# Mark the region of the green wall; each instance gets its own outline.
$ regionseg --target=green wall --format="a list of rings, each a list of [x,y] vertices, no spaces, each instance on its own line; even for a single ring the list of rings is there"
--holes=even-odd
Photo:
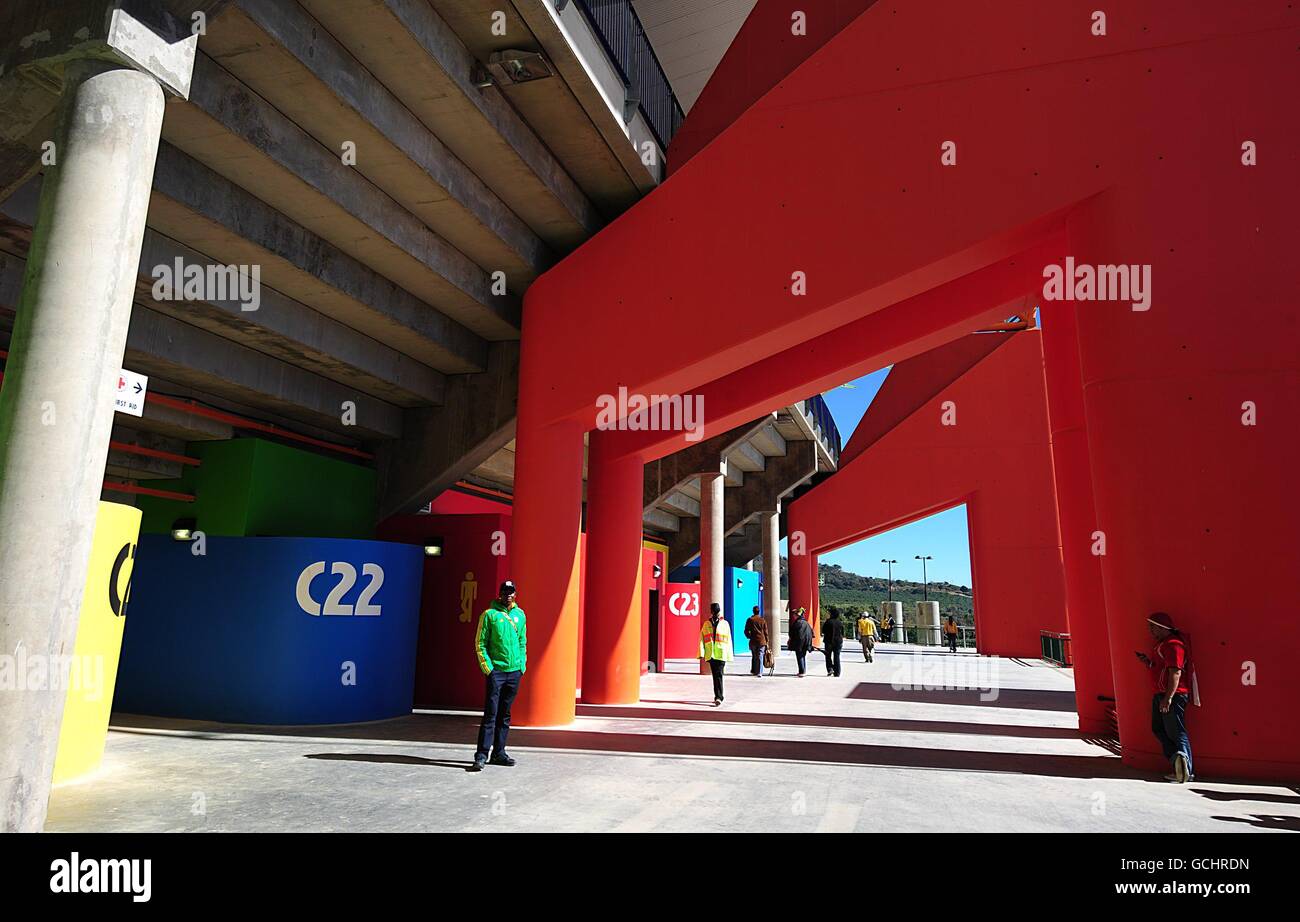
[[[175,519],[196,518],[196,528],[208,535],[239,536],[295,536],[357,538],[372,538],[376,506],[376,471],[366,467],[258,439],[246,438],[226,441],[189,443],[187,453],[203,461],[200,467],[187,467],[178,481],[149,481],[148,486],[196,495],[196,502],[187,503],[146,496],[138,498],[143,515],[141,531],[154,533],[169,532]]]

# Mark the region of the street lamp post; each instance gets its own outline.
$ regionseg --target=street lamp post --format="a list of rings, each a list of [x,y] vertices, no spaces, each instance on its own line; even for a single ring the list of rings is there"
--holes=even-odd
[[[881,562],[887,563],[887,578],[888,600],[892,602],[892,564],[899,562],[895,559],[882,559]]]
[[[923,567],[923,600],[928,601],[928,578],[927,574],[926,561],[933,559],[932,555],[915,555],[914,559],[922,561]]]

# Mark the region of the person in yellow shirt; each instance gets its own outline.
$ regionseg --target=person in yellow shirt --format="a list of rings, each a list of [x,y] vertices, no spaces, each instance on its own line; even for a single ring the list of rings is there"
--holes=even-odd
[[[952,653],[957,652],[957,647],[958,627],[953,617],[950,614],[943,626],[946,643]]]
[[[714,706],[720,706],[724,700],[723,687],[723,677],[726,663],[733,658],[732,643],[728,622],[722,617],[720,604],[710,603],[710,618],[704,621],[700,635],[700,658],[708,662],[712,675],[714,695]]]
[[[857,629],[864,655],[865,661],[869,663],[873,662],[873,653],[877,632],[877,627],[872,617],[864,611],[857,621]]]

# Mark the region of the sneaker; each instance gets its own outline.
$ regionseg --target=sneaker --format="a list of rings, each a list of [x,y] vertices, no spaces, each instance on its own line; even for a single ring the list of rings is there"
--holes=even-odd
[[[1188,768],[1187,759],[1185,753],[1179,752],[1174,756],[1174,775],[1178,783],[1186,783],[1191,777]]]
[[[503,752],[495,755],[490,759],[490,764],[510,767],[516,765],[516,760],[507,754]]]
[[[468,771],[473,772],[478,772],[482,771],[486,764],[486,760],[482,757],[476,755],[472,764]]]
[[[718,707],[722,704],[721,700],[715,698],[713,704],[714,707]]]
[[[1164,780],[1173,783],[1181,783],[1181,781],[1176,774],[1170,773],[1163,776]]]

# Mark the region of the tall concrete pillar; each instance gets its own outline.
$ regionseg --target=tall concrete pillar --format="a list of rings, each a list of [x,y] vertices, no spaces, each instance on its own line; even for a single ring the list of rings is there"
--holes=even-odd
[[[46,173],[0,401],[0,580],[0,650],[10,654],[21,649],[27,658],[71,656],[114,412],[114,396],[122,362],[164,108],[163,91],[149,75],[99,60],[68,63],[55,146],[56,163]],[[65,694],[54,661],[49,661],[53,689],[0,694],[0,803],[5,804],[0,830],[39,830],[43,825]]]
[[[725,479],[723,473],[702,473],[700,480],[701,512],[700,547],[700,612],[701,624],[710,617],[710,605],[715,602],[724,606],[724,567],[725,503],[724,499]],[[701,661],[701,674],[709,672],[707,664]]]
[[[918,644],[927,645],[938,645],[940,641],[940,629],[939,603],[935,601],[917,601],[917,610]]]
[[[880,603],[880,614],[882,621],[887,617],[891,618],[893,625],[891,637],[892,642],[904,643],[907,639],[902,623],[903,617],[902,602],[885,600]]]
[[[643,465],[638,455],[618,457],[612,453],[614,432],[592,431],[588,446],[587,558],[583,624],[582,695],[585,702],[600,704],[625,704],[639,701],[639,689],[642,610],[642,559]]]
[[[768,628],[768,633],[774,658],[780,647],[780,625],[781,601],[779,581],[780,571],[779,559],[780,537],[779,511],[761,512],[759,517],[762,530],[762,578],[764,586],[764,615]]]

